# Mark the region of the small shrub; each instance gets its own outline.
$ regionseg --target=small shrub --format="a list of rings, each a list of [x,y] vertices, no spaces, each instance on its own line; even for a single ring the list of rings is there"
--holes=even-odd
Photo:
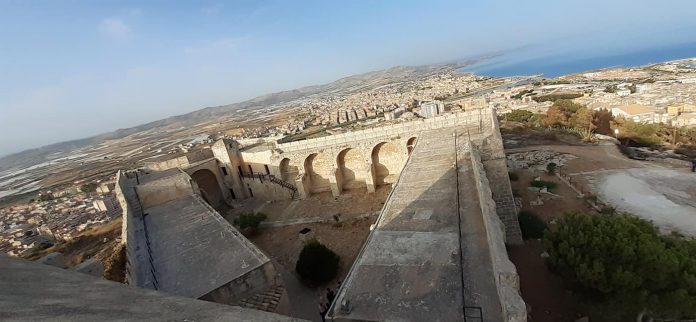
[[[546,165],[547,170],[547,173],[551,175],[554,175],[556,171],[557,166],[556,163],[552,162],[551,162]]]
[[[504,114],[505,119],[509,121],[524,123],[528,122],[533,118],[534,114],[530,111],[524,110],[518,109],[520,110],[514,110],[508,113]]]
[[[541,180],[537,181],[534,180],[530,182],[530,186],[532,187],[541,188],[546,187],[548,191],[554,190],[557,186],[557,184],[553,182],[550,182]]]
[[[548,229],[547,224],[533,213],[532,212],[523,210],[519,212],[518,216],[518,220],[522,234],[523,239],[527,240],[530,239],[538,239],[543,237],[544,231]]]
[[[85,193],[90,193],[95,192],[97,188],[97,184],[95,183],[89,183],[82,185],[80,188],[81,191]]]
[[[242,230],[255,230],[259,227],[260,223],[264,221],[268,217],[262,213],[250,213],[248,214],[243,214],[238,217],[234,219],[233,224],[238,227]]]
[[[306,242],[301,252],[298,260],[296,264],[296,271],[301,278],[306,282],[314,286],[325,283],[333,279],[336,275],[338,270],[339,256],[315,239],[311,239]]]
[[[617,212],[616,208],[609,206],[605,206],[601,208],[599,212],[600,214],[609,215],[613,215],[617,214]]]
[[[510,181],[517,181],[519,178],[518,174],[514,172],[508,172]]]

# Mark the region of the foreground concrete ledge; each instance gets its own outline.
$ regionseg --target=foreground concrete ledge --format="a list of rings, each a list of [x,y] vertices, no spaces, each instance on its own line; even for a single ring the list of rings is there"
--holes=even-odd
[[[3,288],[0,292],[0,318],[5,321],[163,321],[276,321],[281,322],[304,321],[276,314],[181,297],[172,296],[159,292],[138,288],[51,266],[6,256],[0,254],[0,284]]]

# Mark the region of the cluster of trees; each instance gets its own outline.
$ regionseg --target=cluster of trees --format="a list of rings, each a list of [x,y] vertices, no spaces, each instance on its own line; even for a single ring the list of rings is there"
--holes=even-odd
[[[541,102],[552,101],[554,102],[558,100],[570,100],[576,98],[582,97],[584,95],[580,93],[560,93],[556,94],[551,94],[532,97],[537,102]]]
[[[696,317],[696,241],[676,234],[662,235],[652,223],[632,216],[611,211],[607,214],[597,215],[570,213],[561,218],[554,229],[545,231],[544,240],[545,248],[549,255],[548,262],[552,268],[573,284],[578,286],[587,295],[626,312],[654,317],[675,319]]]
[[[611,134],[611,122],[614,118],[608,110],[593,110],[589,109],[583,105],[575,103],[571,100],[557,100],[548,110],[544,122],[545,126],[556,127],[561,127],[576,128],[607,135]]]
[[[537,114],[524,110],[515,110],[505,115],[505,120],[523,123],[536,127],[544,126],[562,128],[574,128],[583,129],[592,132],[608,135],[612,133],[611,124],[613,117],[609,111],[605,110],[592,111],[583,105],[575,103],[571,100],[562,99],[556,101],[548,110],[546,114]]]
[[[504,115],[504,120],[522,123],[532,127],[540,127],[555,128],[577,136],[584,140],[593,138],[593,133],[614,136],[613,129],[619,129],[619,137],[624,145],[656,147],[666,144],[672,144],[676,151],[690,157],[696,157],[696,128],[679,128],[664,124],[644,124],[621,118],[614,118],[609,110],[602,109],[598,110],[591,110],[585,106],[566,99],[560,99],[555,101],[545,114],[537,114],[524,110],[515,110]]]
[[[521,99],[523,95],[531,94],[535,91],[533,89],[529,89],[527,90],[523,90],[516,94],[512,96],[511,97],[511,98],[516,99]]]

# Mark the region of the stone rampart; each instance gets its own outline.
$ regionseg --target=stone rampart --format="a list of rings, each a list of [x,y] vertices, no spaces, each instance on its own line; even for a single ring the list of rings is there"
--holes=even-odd
[[[141,205],[145,209],[157,206],[166,202],[197,193],[192,190],[191,181],[189,176],[182,172],[180,175],[172,176],[155,181],[138,185],[136,189]]]
[[[144,237],[144,229],[142,208],[139,203],[135,188],[138,183],[138,177],[136,172],[129,173],[124,171],[118,171],[115,189],[115,193],[123,211],[122,236],[122,242],[126,247],[126,282],[131,285],[137,285],[145,288],[156,289],[156,282],[153,274],[147,274],[146,270],[137,270],[133,264],[143,262],[148,258],[147,243]]]
[[[519,293],[519,279],[514,264],[508,259],[505,243],[505,228],[496,211],[496,206],[487,176],[478,150],[475,145],[468,142],[467,147],[469,151],[482,213],[484,221],[484,225],[491,255],[493,269],[495,281],[503,311],[503,315],[504,321],[526,321],[527,316],[525,303]]]
[[[513,195],[508,173],[507,160],[505,155],[502,137],[500,132],[498,120],[494,112],[491,112],[490,134],[485,141],[486,156],[482,158],[488,180],[494,183],[490,188],[494,200],[496,204],[497,213],[505,226],[506,238],[506,243],[511,244],[522,244],[521,232],[518,221],[518,210]]]
[[[333,145],[338,145],[360,141],[382,138],[397,137],[405,133],[416,133],[422,131],[431,130],[460,125],[474,125],[478,124],[481,128],[490,128],[491,114],[490,109],[482,109],[448,114],[428,119],[423,119],[362,130],[350,132],[323,137],[286,143],[275,145],[277,149],[284,153],[310,149],[316,149]]]

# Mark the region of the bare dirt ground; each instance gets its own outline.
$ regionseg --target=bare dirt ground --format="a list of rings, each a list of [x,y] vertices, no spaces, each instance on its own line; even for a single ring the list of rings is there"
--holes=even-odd
[[[116,263],[118,256],[121,235],[122,219],[118,218],[102,225],[91,228],[74,238],[68,241],[57,244],[42,251],[33,254],[26,259],[35,260],[47,254],[54,252],[58,252],[64,255],[66,267],[70,268],[79,264],[88,259],[93,258],[102,261],[105,268],[110,267],[114,267],[108,272],[112,280],[123,281],[123,279],[118,279],[119,276],[125,276],[125,262],[121,264]]]
[[[241,206],[227,212],[227,219],[242,213],[261,212],[269,216],[263,225],[279,226],[283,225],[313,222],[323,222],[334,221],[333,217],[337,214],[341,221],[378,215],[391,189],[387,184],[377,188],[375,193],[368,193],[364,190],[353,190],[342,193],[339,197],[335,198],[328,192],[316,194],[305,200],[284,200],[268,202],[253,200],[245,200]]]
[[[542,257],[543,247],[539,240],[527,240],[523,246],[509,246],[508,252],[519,273],[522,296],[531,308],[531,317],[533,321],[573,321],[584,316],[589,316],[591,321],[621,321],[623,317],[618,317],[593,306],[585,304],[581,298],[570,291],[571,287],[564,282],[561,277],[550,271]],[[522,198],[522,209],[530,211],[546,222],[551,223],[565,213],[571,211],[587,213],[595,212],[584,199],[578,197],[577,193],[565,184],[556,176],[532,169],[519,169],[514,171],[518,176],[518,180],[511,182],[515,195]],[[557,145],[530,146],[506,149],[506,154],[540,150],[571,154],[577,157],[566,162],[561,170],[580,183],[585,190],[590,190],[586,176],[594,173],[630,169],[662,168],[663,164],[631,160],[622,155],[614,145]],[[551,191],[559,197],[527,190],[528,185],[535,177],[558,184],[557,188]],[[530,201],[541,198],[543,205],[531,206]]]
[[[569,291],[561,278],[550,271],[541,256],[543,248],[539,240],[529,240],[520,246],[508,246],[508,253],[510,258],[516,266],[520,277],[520,286],[523,298],[531,309],[532,321],[550,322],[563,321],[573,321],[583,315],[578,306],[576,300]],[[511,181],[514,195],[522,200],[522,210],[529,210],[548,223],[552,221],[568,211],[576,211],[585,212],[591,209],[583,199],[577,198],[577,193],[560,181],[557,177],[541,172],[530,170],[515,170],[519,180]],[[541,177],[541,180],[557,183],[557,188],[551,191],[561,197],[535,192],[526,189],[535,177]],[[541,198],[543,205],[531,206],[529,202]]]
[[[506,154],[534,151],[547,151],[570,154],[578,158],[567,160],[560,170],[565,175],[569,175],[577,188],[584,193],[597,196],[608,205],[629,211],[644,218],[654,220],[668,208],[661,207],[669,203],[671,207],[678,202],[680,211],[690,211],[692,216],[696,216],[696,208],[687,209],[696,197],[695,185],[696,177],[682,166],[662,161],[639,161],[626,158],[614,144],[587,145],[567,139],[562,142],[552,142],[539,135],[523,135],[512,133],[506,137]],[[582,298],[572,293],[569,286],[560,277],[549,270],[542,257],[543,247],[539,240],[527,240],[523,246],[510,246],[507,251],[518,270],[523,298],[531,307],[532,321],[573,321],[583,316],[589,316],[591,321],[620,321],[632,319],[584,302]],[[514,171],[518,176],[518,181],[511,181],[515,195],[522,198],[522,209],[531,211],[547,223],[551,223],[568,211],[591,213],[595,212],[583,199],[577,197],[577,193],[556,177],[533,169],[519,169]],[[536,177],[558,184],[553,192],[557,197],[528,190],[529,182]],[[540,197],[543,205],[531,206],[529,202]],[[653,215],[640,215],[642,211],[651,211]],[[690,219],[682,216],[684,220]]]
[[[329,192],[314,195],[305,200],[286,200],[269,202],[246,200],[239,206],[225,212],[228,221],[241,213],[262,212],[268,216],[256,234],[247,237],[268,255],[282,276],[289,300],[288,307],[283,312],[288,315],[309,320],[320,321],[318,306],[320,301],[326,301],[324,297],[326,287],[335,288],[345,277],[353,264],[369,233],[370,225],[374,223],[391,189],[391,186],[379,186],[375,193],[369,194],[365,190],[347,191],[335,199]],[[340,256],[339,270],[336,278],[325,285],[314,288],[309,287],[300,281],[295,272],[295,265],[303,246],[300,230],[305,228],[311,229],[313,236]],[[335,214],[340,221],[335,221]]]
[[[370,217],[347,220],[339,224],[329,223],[313,223],[279,226],[281,227],[262,227],[258,233],[248,237],[251,241],[268,255],[282,276],[289,299],[289,308],[285,308],[282,313],[295,317],[319,322],[318,306],[320,302],[325,302],[325,288],[337,289],[338,283],[344,279],[357,256],[369,233],[370,226],[377,216]],[[299,231],[305,228],[311,229],[317,239],[340,256],[339,270],[336,278],[322,286],[311,288],[300,281],[295,271],[295,264],[303,246]]]
[[[354,219],[337,224],[327,223],[313,223],[293,225],[278,227],[264,227],[256,234],[248,238],[272,258],[289,270],[294,271],[295,265],[303,246],[303,242],[300,237],[300,230],[307,228],[312,230],[316,239],[339,255],[341,259],[337,279],[327,284],[332,286],[339,280],[343,279],[355,260],[357,255],[368,235],[370,226],[377,217],[373,217]]]

